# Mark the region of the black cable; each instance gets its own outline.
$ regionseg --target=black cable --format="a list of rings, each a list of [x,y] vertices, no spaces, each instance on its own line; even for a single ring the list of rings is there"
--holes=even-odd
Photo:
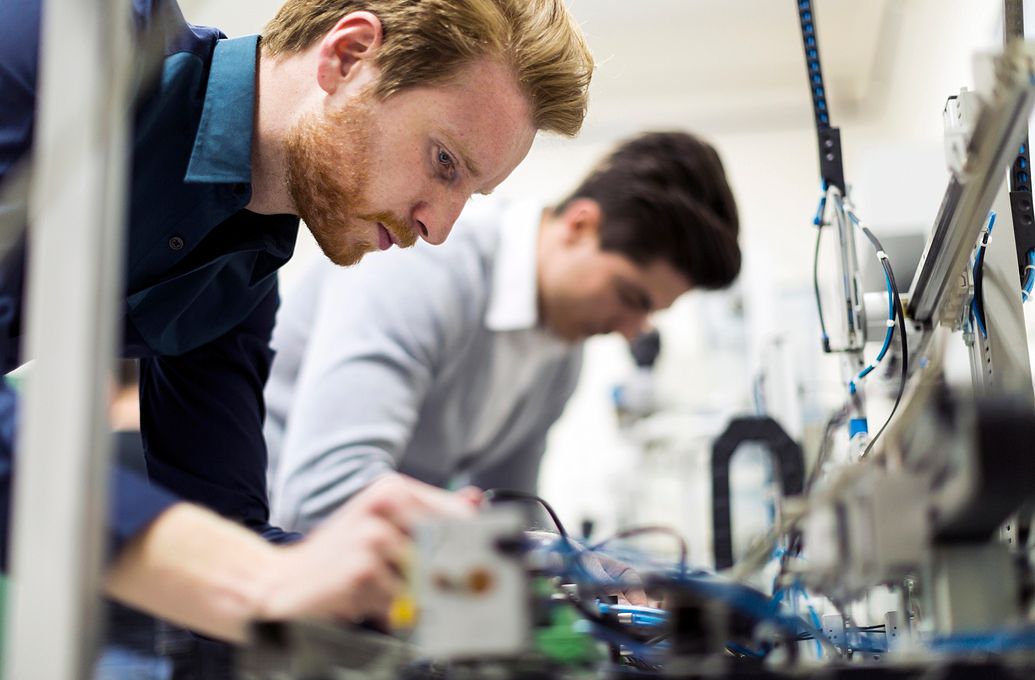
[[[816,235],[813,262],[813,285],[821,333],[822,346],[825,353],[831,353],[829,336],[827,332],[821,299],[818,273],[821,238],[824,224],[821,221],[816,228]]]
[[[983,266],[984,256],[990,235],[990,229],[986,229],[982,235],[982,239],[975,257],[974,274],[974,294],[975,314],[978,318],[981,325],[981,329],[987,329],[983,297]]]
[[[646,646],[653,646],[658,644],[666,640],[670,635],[669,631],[664,633],[656,636],[647,640],[643,644]]]
[[[864,234],[879,254],[882,266],[891,284],[893,294],[895,314],[898,324],[899,335],[901,346],[901,377],[897,396],[888,417],[878,432],[870,441],[860,458],[864,458],[869,454],[876,442],[892,420],[903,396],[908,376],[908,368],[909,364],[907,331],[903,307],[901,302],[899,289],[889,260],[879,240],[871,231],[854,219]]]
[[[521,491],[501,489],[489,489],[484,494],[484,499],[489,503],[518,501],[523,502],[532,502],[540,504],[550,517],[554,524],[559,534],[567,541],[569,541],[569,535],[559,517],[550,504],[542,498],[534,494]]]

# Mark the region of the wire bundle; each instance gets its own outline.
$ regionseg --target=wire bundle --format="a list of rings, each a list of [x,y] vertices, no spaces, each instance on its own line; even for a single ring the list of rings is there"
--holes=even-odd
[[[901,378],[896,398],[888,417],[877,434],[869,442],[861,457],[867,456],[894,416],[903,396],[908,376],[908,367],[909,363],[907,333],[905,317],[899,290],[890,261],[879,239],[861,221],[850,209],[846,213],[851,222],[862,231],[875,250],[884,271],[889,298],[889,319],[883,347],[876,360],[864,369],[856,379],[860,379],[869,374],[884,357],[893,337],[896,318],[901,345]],[[854,380],[849,387],[850,393],[854,393]]]
[[[992,229],[995,223],[996,213],[990,211],[987,223],[982,231],[981,238],[975,254],[972,272],[972,276],[974,284],[974,294],[971,301],[971,316],[983,338],[987,336],[987,328],[985,322],[985,316],[983,292],[983,266],[984,256],[988,246]],[[1025,296],[1022,290],[1022,300]]]
[[[677,537],[680,547],[678,569],[660,573],[654,576],[655,582],[666,587],[690,591],[702,599],[721,603],[737,614],[753,621],[770,623],[793,640],[813,639],[833,654],[839,656],[838,650],[822,633],[818,618],[813,609],[811,623],[794,614],[781,611],[782,596],[771,597],[756,589],[702,570],[687,568],[688,551],[684,539],[670,528],[657,526],[645,526],[628,529],[587,547],[581,546],[571,538],[551,506],[543,499],[530,493],[495,489],[485,493],[489,502],[514,501],[540,504],[550,515],[560,536],[550,549],[560,552],[564,560],[566,572],[562,577],[598,591],[623,585],[616,579],[593,578],[582,565],[581,560],[588,554],[604,554],[601,549],[615,540],[650,533],[664,533]],[[668,627],[668,613],[658,609],[598,603],[592,608],[571,593],[565,593],[566,599],[588,622],[589,630],[595,637],[611,644],[618,644],[634,652],[630,665],[650,665],[659,645],[667,639],[667,632],[653,633],[648,637],[618,622],[617,614],[629,614],[632,627],[662,629]],[[765,656],[770,649],[752,650],[732,642],[733,653],[745,656]]]

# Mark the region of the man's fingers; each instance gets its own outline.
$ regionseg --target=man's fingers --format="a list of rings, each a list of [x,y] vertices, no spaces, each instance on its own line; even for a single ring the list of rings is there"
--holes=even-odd
[[[410,532],[415,524],[423,520],[438,518],[464,518],[473,515],[475,508],[467,497],[462,497],[399,475],[391,475],[378,480],[364,491],[364,502],[372,513],[383,517],[405,532]]]
[[[624,590],[622,594],[629,604],[639,606],[650,606],[650,602],[646,594],[642,588],[636,587]]]
[[[356,537],[363,542],[373,555],[381,561],[394,572],[400,575],[404,574],[410,559],[410,553],[411,541],[408,535],[394,523],[383,517],[374,515],[367,518],[363,525],[363,534]]]
[[[351,597],[344,597],[340,603],[341,607],[338,611],[339,616],[355,622],[365,618],[386,620],[390,606],[394,598],[404,588],[404,581],[400,574],[386,562],[371,553],[365,562],[359,566],[354,579],[350,585]]]
[[[484,493],[480,488],[472,486],[467,486],[456,491],[455,495],[462,500],[468,503],[474,508],[479,508],[482,504],[484,500]]]

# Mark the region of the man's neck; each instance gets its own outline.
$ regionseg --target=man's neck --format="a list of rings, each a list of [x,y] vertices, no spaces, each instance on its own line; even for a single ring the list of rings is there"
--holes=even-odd
[[[304,53],[273,58],[264,49],[260,49],[258,57],[255,116],[251,155],[252,195],[247,210],[262,214],[295,214],[295,208],[287,187],[284,145],[287,134],[298,115],[300,103],[305,94],[306,76],[308,72]]]

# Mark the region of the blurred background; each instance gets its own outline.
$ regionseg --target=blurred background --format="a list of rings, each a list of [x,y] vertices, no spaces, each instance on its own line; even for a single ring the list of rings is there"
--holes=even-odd
[[[733,415],[768,411],[799,441],[813,442],[829,411],[844,401],[837,360],[821,354],[812,285],[813,218],[819,194],[817,147],[795,3],[784,0],[568,0],[597,60],[588,119],[578,140],[540,136],[526,160],[495,194],[560,199],[613,144],[640,131],[679,128],[704,136],[719,148],[739,204],[744,265],[738,285],[728,292],[688,295],[656,320],[663,346],[650,382],[654,403],[641,418],[618,417],[613,389],[629,384],[636,372],[626,344],[618,336],[590,339],[580,387],[550,438],[539,489],[572,528],[590,522],[595,533],[604,534],[621,525],[654,521],[676,526],[690,538],[693,561],[710,565],[710,445]],[[841,128],[846,174],[858,213],[886,244],[896,242],[916,257],[933,222],[948,179],[942,143],[942,111],[946,98],[974,85],[973,54],[1002,45],[1002,2],[995,0],[814,0],[817,28],[832,123]],[[739,456],[734,473],[735,543],[741,547],[765,524],[770,502],[764,490],[768,472],[759,456]],[[258,32],[279,6],[278,0],[180,0],[189,21],[218,26],[231,36]],[[301,230],[296,259],[283,270],[282,285],[286,296],[307,259],[319,255],[306,230]],[[877,397],[871,408],[872,428],[878,427],[888,409]],[[832,250],[824,253],[823,279],[832,291]],[[912,265],[896,263],[899,286],[908,287]],[[872,252],[860,244],[860,259],[876,269]]]

